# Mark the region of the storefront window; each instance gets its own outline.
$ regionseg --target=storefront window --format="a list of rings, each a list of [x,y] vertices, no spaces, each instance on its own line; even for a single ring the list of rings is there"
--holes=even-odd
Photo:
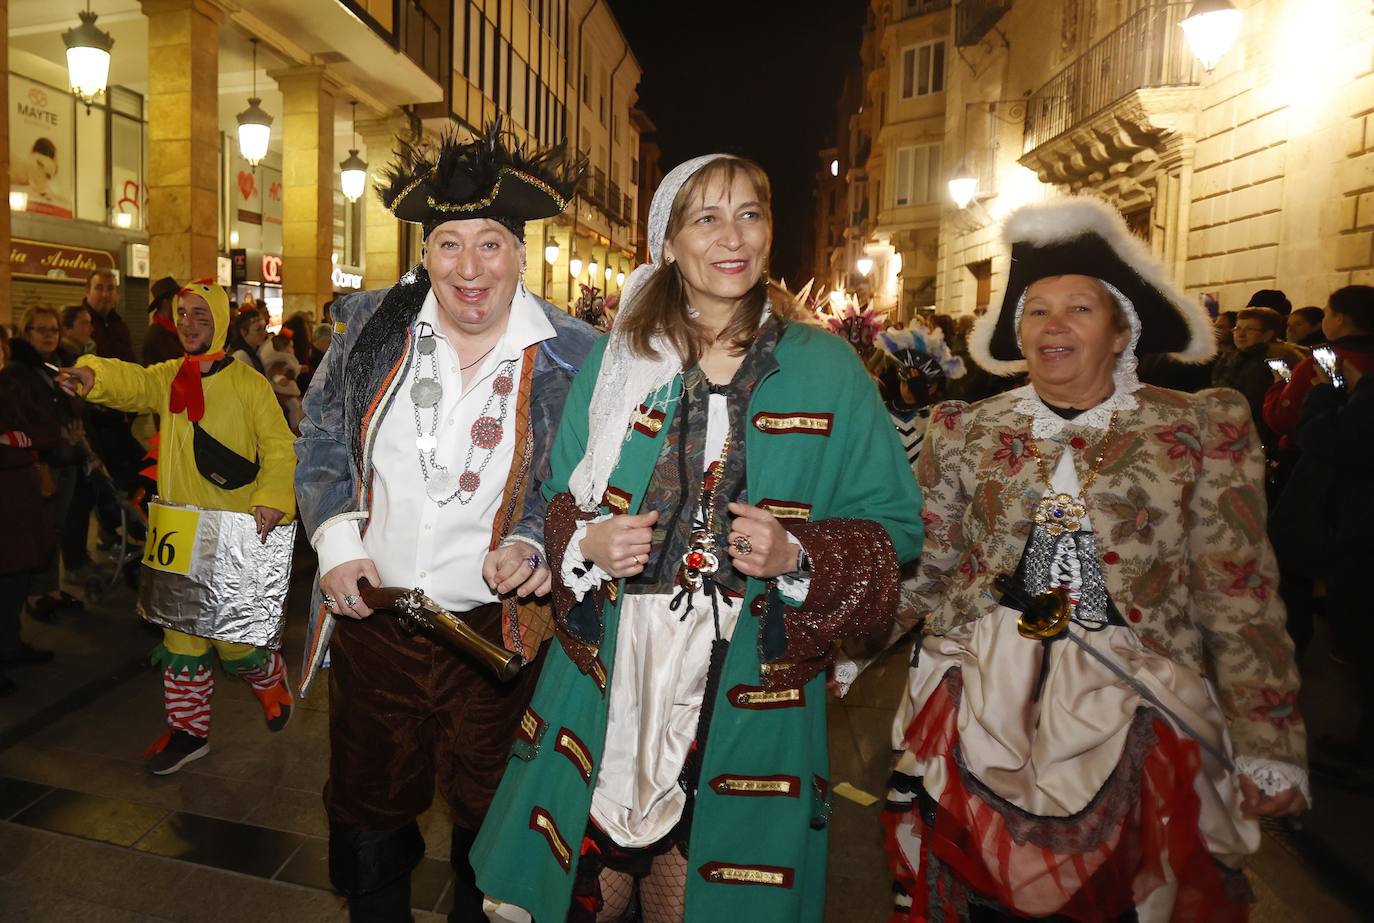
[[[145,127],[142,96],[122,87],[111,87],[104,100],[87,111],[67,91],[13,72],[9,76],[10,109],[11,192],[22,193],[26,212],[61,218],[71,218],[130,229],[144,228],[144,163]]]
[[[110,155],[110,202],[113,222],[118,226],[143,228],[146,202],[146,192],[143,183],[145,156],[143,123],[141,119],[142,97],[117,86],[109,94],[110,106],[109,147]]]

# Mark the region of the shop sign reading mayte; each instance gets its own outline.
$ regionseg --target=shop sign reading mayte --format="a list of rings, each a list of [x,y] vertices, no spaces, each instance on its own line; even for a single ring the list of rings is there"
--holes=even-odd
[[[106,251],[13,238],[11,244],[10,259],[13,277],[42,280],[85,282],[95,269],[117,269],[113,254]]]

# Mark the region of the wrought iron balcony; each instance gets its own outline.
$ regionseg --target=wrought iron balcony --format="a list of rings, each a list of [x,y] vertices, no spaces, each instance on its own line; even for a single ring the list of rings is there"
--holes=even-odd
[[[966,47],[978,44],[1012,6],[1011,0],[960,0],[955,8],[955,46]]]
[[[1138,11],[1038,89],[1028,98],[1024,151],[1029,152],[1084,123],[1135,92],[1147,89],[1196,86],[1200,67],[1186,45],[1180,23],[1186,14],[1187,4],[1158,2]]]
[[[952,5],[952,0],[899,0],[895,5],[895,18],[900,20],[948,9]]]

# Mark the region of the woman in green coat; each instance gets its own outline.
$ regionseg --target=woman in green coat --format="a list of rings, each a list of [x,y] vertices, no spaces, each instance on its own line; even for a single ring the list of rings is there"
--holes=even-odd
[[[509,919],[522,907],[540,923],[619,920],[637,905],[644,920],[819,920],[823,914],[829,793],[825,674],[838,641],[887,628],[894,614],[900,565],[920,553],[920,495],[874,386],[845,341],[792,319],[792,302],[764,272],[772,238],[769,180],[757,164],[716,154],[679,165],[661,184],[650,210],[651,264],[635,270],[613,332],[597,345],[572,387],[552,456],[546,535],[559,637],[524,720],[504,780],[471,856],[479,884]]]

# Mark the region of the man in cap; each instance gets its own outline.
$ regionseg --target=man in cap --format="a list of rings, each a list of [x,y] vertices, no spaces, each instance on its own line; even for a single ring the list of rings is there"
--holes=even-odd
[[[142,361],[145,366],[180,357],[184,354],[173,315],[173,303],[180,286],[172,277],[168,276],[155,281],[150,288],[150,301],[148,311],[148,327],[142,346]]]
[[[380,196],[397,217],[424,227],[423,260],[389,289],[343,297],[333,304],[334,339],[304,401],[296,492],[320,562],[303,691],[330,650],[331,768],[324,799],[330,820],[330,879],[349,899],[352,920],[410,920],[410,873],[425,852],[416,819],[431,804],[436,781],[453,815],[454,920],[485,920],[467,853],[495,791],[536,677],[542,644],[552,632],[548,609],[531,604],[550,587],[543,551],[544,502],[538,485],[547,475],[550,446],[571,381],[597,335],[593,329],[531,294],[524,286],[524,221],[556,216],[568,205],[580,172],[560,147],[527,155],[495,125],[466,145],[446,136],[433,153],[405,144]],[[498,683],[464,655],[422,634],[408,635],[390,615],[375,614],[359,597],[362,578],[374,586],[416,587],[528,664],[510,683]]]
[[[85,356],[63,371],[58,383],[93,403],[132,413],[157,413],[160,417],[160,446],[157,477],[159,499],[169,503],[252,514],[264,540],[271,529],[294,514],[292,440],[269,384],[256,372],[224,355],[223,347],[229,323],[228,301],[223,289],[206,279],[183,288],[177,300],[177,330],[186,356],[144,368],[132,362]],[[283,660],[276,650],[164,628],[164,639],[151,658],[163,671],[167,732],[147,750],[147,770],[164,776],[207,754],[213,689],[212,646],[224,669],[248,681],[261,704],[269,730],[280,731],[290,718],[292,701]]]

